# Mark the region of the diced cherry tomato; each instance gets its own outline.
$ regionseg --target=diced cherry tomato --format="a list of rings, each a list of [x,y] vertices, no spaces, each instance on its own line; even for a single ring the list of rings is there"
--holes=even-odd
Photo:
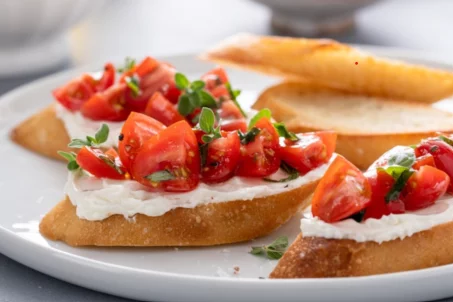
[[[62,105],[66,108],[71,111],[75,111],[79,110],[82,106],[95,92],[92,86],[93,78],[87,74],[71,81],[65,85],[54,90],[52,93],[56,100]]]
[[[338,154],[327,170],[324,176],[320,181],[314,193],[312,201],[312,214],[324,221],[329,222],[334,222],[339,221],[361,211],[367,207],[371,200],[371,188],[367,179],[360,170],[342,156]]]
[[[387,165],[388,165],[388,161],[390,158],[394,158],[399,156],[404,153],[413,152],[413,150],[411,147],[403,146],[395,146],[395,147],[386,152],[377,159],[368,169],[369,170],[374,170],[379,167],[383,167]]]
[[[161,88],[162,92],[165,98],[168,99],[171,103],[176,104],[178,103],[179,97],[181,95],[181,91],[175,86],[174,79],[169,83],[168,83]]]
[[[155,191],[181,192],[193,190],[198,184],[200,171],[200,155],[196,137],[189,124],[185,121],[180,121],[168,127],[146,141],[136,155],[131,165],[131,173],[134,179],[146,186]]]
[[[102,77],[98,80],[94,80],[94,89],[96,92],[100,92],[105,90],[113,85],[115,80],[115,75],[116,73],[114,65],[110,63],[107,63],[104,68],[104,71]]]
[[[280,140],[280,152],[281,160],[298,170],[302,175],[323,164],[327,163],[331,157],[333,152],[336,140],[336,133],[331,131],[323,131],[325,132],[306,133],[297,135],[299,139],[296,143],[281,137]]]
[[[450,177],[444,172],[432,166],[423,166],[417,171],[415,171],[409,179],[402,193],[402,198],[405,204],[406,210],[415,210],[427,207],[433,204],[440,197],[444,195],[450,183]]]
[[[218,100],[223,97],[223,101],[228,100],[231,98],[231,97],[228,90],[225,85],[221,85],[213,88],[209,91],[213,97],[217,100]]]
[[[146,115],[134,112],[131,112],[122,128],[118,146],[119,155],[122,162],[127,169],[130,170],[130,164],[141,147],[147,140],[161,131],[166,128],[162,123]]]
[[[206,160],[201,169],[202,180],[207,183],[216,183],[225,181],[233,176],[238,164],[240,156],[240,140],[237,132],[230,132],[228,133],[224,132],[221,137],[208,144]]]
[[[392,214],[397,214],[404,213],[405,209],[404,204],[401,199],[396,200],[388,203],[385,201],[385,197],[393,186],[395,182],[394,178],[386,172],[382,170],[375,170],[377,169],[365,172],[365,175],[371,187],[372,194],[371,195],[371,201],[365,211],[364,219],[372,218],[379,219],[383,216]]]
[[[279,137],[274,127],[268,118],[262,118],[256,123],[256,127],[260,129],[259,133],[252,142],[241,146],[241,156],[239,165],[236,174],[240,176],[259,177],[269,176],[278,170],[281,162],[279,152]]]
[[[429,153],[416,158],[416,160],[414,164],[413,164],[412,168],[416,170],[417,170],[421,169],[419,168],[426,165],[435,167],[434,157],[430,154]]]
[[[238,119],[243,118],[243,116],[240,110],[233,101],[229,100],[227,101],[222,102],[220,110],[218,111],[219,115],[222,119]]]
[[[242,132],[246,132],[247,130],[247,125],[246,120],[242,119],[236,119],[234,120],[221,120],[221,124],[220,126],[222,131],[235,131],[239,130]]]
[[[422,141],[416,148],[415,153],[417,157],[430,153],[434,158],[435,166],[439,169],[447,173],[451,180],[453,177],[453,147],[441,140],[434,138]],[[450,185],[448,191],[453,193],[453,188],[450,182]]]
[[[130,112],[125,106],[125,93],[127,88],[125,84],[117,84],[113,86],[104,91],[94,94],[89,100],[85,102],[81,108],[81,112],[84,116],[93,120],[118,121],[124,121],[128,116]]]
[[[126,171],[122,165],[117,153],[113,148],[105,153],[101,150],[97,148],[89,147],[83,147],[77,155],[76,160],[80,167],[90,173],[96,177],[101,178],[120,179],[124,179],[126,176]]]
[[[127,71],[121,76],[120,81],[121,82],[125,83],[125,78],[133,76],[134,74],[138,76],[138,77],[142,77],[152,72],[159,66],[159,62],[153,58],[148,56],[148,57],[144,58],[142,62],[131,69]]]
[[[165,125],[168,126],[174,123],[185,119],[177,110],[176,107],[163,96],[160,92],[155,92],[148,102],[147,106],[145,110],[145,114],[159,121]]]
[[[226,72],[223,68],[219,67],[216,67],[202,76],[200,79],[206,83],[206,89],[210,90],[217,86],[219,86],[228,82],[229,82],[228,77]]]

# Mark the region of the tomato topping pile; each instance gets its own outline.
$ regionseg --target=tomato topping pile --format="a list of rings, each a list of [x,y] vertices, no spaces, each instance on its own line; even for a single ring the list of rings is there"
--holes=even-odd
[[[371,218],[378,219],[386,215],[403,213],[423,209],[433,204],[447,192],[452,193],[452,189],[450,180],[453,176],[453,139],[442,135],[436,138],[430,138],[423,140],[420,144],[411,147],[397,146],[385,153],[371,165],[364,174],[345,159],[339,156],[334,161],[327,171],[316,190],[312,203],[312,214],[327,222],[335,222],[348,218],[352,218],[358,221]]]
[[[248,125],[242,119],[228,130],[224,130],[223,124],[212,109],[204,107],[200,110],[198,126],[192,127],[184,118],[167,126],[155,119],[142,113],[132,112],[124,124],[119,138],[118,153],[113,149],[104,152],[101,146],[107,139],[109,129],[105,123],[94,137],[84,139],[74,139],[69,146],[80,149],[79,154],[60,152],[69,162],[68,169],[75,170],[80,168],[98,178],[123,179],[132,179],[147,187],[149,191],[186,192],[195,189],[201,181],[208,184],[224,182],[235,176],[250,177],[258,177],[270,182],[285,182],[305,174],[330,160],[335,146],[336,137],[332,132],[309,133],[297,135],[288,131],[283,124],[271,123],[270,110],[264,109],[252,118]],[[288,174],[287,178],[276,179],[274,173],[281,168]],[[281,173],[275,175],[281,177]]]

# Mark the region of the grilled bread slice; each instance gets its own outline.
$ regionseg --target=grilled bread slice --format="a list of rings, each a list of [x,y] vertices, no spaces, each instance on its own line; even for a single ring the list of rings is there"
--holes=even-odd
[[[222,64],[263,72],[269,74],[291,78],[306,79],[330,87],[335,87],[360,94],[428,103],[432,103],[447,97],[453,94],[453,73],[376,57],[332,40],[276,37],[270,36],[259,36],[248,34],[239,34],[224,41],[212,49],[201,55],[202,59],[213,61]]]
[[[434,135],[438,131],[448,133],[453,132],[453,114],[425,104],[391,101],[385,99],[354,94],[308,82],[285,82],[271,87],[264,91],[259,97],[253,107],[255,109],[269,108],[277,121],[284,122],[289,130],[297,133],[301,132],[323,130],[335,130],[338,134],[336,152],[343,155],[361,169],[365,169],[384,152],[397,145],[410,145],[418,143],[422,139]]]

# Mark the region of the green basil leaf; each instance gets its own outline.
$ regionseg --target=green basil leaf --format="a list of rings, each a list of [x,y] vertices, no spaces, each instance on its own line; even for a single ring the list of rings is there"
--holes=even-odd
[[[88,142],[84,140],[80,139],[72,139],[70,143],[69,142],[68,147],[75,148],[81,148],[85,146],[91,146],[91,143]]]
[[[273,242],[269,245],[260,247],[252,247],[251,251],[249,253],[253,255],[260,256],[264,256],[269,259],[276,260],[280,259],[283,255],[285,251],[288,246],[288,238],[285,236],[280,236]]]
[[[58,151],[57,153],[64,158],[69,162],[71,161],[75,161],[76,157],[76,154],[74,152],[70,152]]]
[[[387,203],[394,201],[398,199],[400,194],[404,188],[408,180],[413,173],[413,171],[406,169],[405,171],[401,173],[401,174],[393,186],[389,191],[385,197],[386,204]]]
[[[290,166],[284,162],[282,161],[280,168],[283,170],[289,175],[285,178],[276,180],[276,179],[267,178],[263,178],[264,181],[272,182],[277,183],[281,183],[290,181],[295,179],[299,177],[300,174],[299,174],[298,170]]]
[[[254,127],[247,132],[248,133],[243,134],[242,132],[238,131],[240,137],[241,143],[241,144],[245,145],[249,143],[254,141],[256,136],[260,133],[261,130],[255,127]]]
[[[233,90],[230,83],[229,82],[225,84],[225,85],[229,93],[231,99],[235,104],[238,108],[243,116],[247,119],[247,115],[242,108],[237,100],[237,97],[240,95],[241,91],[239,90]]]
[[[270,119],[271,117],[271,112],[269,109],[265,108],[261,110],[250,120],[248,127],[248,129],[250,129],[254,127],[258,121],[262,118],[266,118]]]
[[[202,97],[200,91],[196,91],[198,92],[189,93],[188,96],[189,99],[194,109],[197,108],[201,107],[202,103]]]
[[[391,176],[396,180],[400,177],[402,173],[409,169],[409,168],[401,166],[388,166],[390,167],[381,168],[381,167],[376,169],[381,170],[382,170],[389,174]]]
[[[190,89],[195,90],[193,91],[202,90],[205,86],[205,82],[200,80],[195,80],[197,81],[193,81],[190,85]]]
[[[212,135],[213,134],[207,134],[203,135],[201,139],[202,139],[203,142],[207,144],[211,143],[214,139]]]
[[[144,177],[152,182],[159,182],[171,180],[176,178],[175,177],[169,170],[160,170]]]
[[[132,58],[126,56],[124,64],[122,67],[117,68],[118,72],[123,73],[124,73],[130,70],[135,67],[136,63],[136,60]]]
[[[175,74],[175,83],[176,87],[180,90],[184,90],[188,88],[190,83],[186,76],[179,72]]]
[[[109,129],[108,125],[104,123],[105,124],[102,124],[98,131],[95,134],[95,139],[97,144],[99,145],[106,142],[108,138],[109,134]]]
[[[213,132],[215,121],[215,117],[214,113],[210,108],[204,107],[203,107],[201,111],[199,121],[199,125],[200,129],[207,133],[209,133]]]
[[[282,257],[284,252],[282,251],[267,250],[267,258],[273,260],[278,260]]]
[[[257,255],[262,255],[266,252],[265,251],[263,247],[252,247],[252,251],[251,249],[250,254]]]
[[[296,134],[287,130],[286,126],[282,123],[273,123],[274,127],[279,135],[279,136],[283,137],[292,141],[298,141],[299,139]]]
[[[181,115],[186,116],[193,112],[194,108],[189,98],[186,94],[184,94],[179,97],[178,106],[178,111]]]
[[[387,153],[382,156],[388,156],[387,166],[392,166],[396,165],[405,167],[410,168],[415,162],[415,158],[416,160],[414,149],[413,149],[409,147],[397,146],[386,152]]]
[[[288,237],[286,236],[280,236],[273,242],[268,246],[269,249],[273,249],[278,250],[286,249],[288,245]]]
[[[440,137],[439,135],[439,139],[440,139],[451,146],[453,146],[453,140],[445,136],[441,135]]]
[[[78,169],[79,169],[79,165],[78,164],[75,160],[73,161],[68,162],[67,167],[69,171],[74,171]]]
[[[199,91],[201,98],[201,106],[206,107],[215,108],[217,107],[217,103],[212,95],[208,92],[204,90],[200,90],[202,91]]]
[[[135,97],[139,96],[141,92],[140,87],[139,79],[135,76],[131,76],[133,77],[126,77],[125,80],[128,87],[131,91],[134,98]]]

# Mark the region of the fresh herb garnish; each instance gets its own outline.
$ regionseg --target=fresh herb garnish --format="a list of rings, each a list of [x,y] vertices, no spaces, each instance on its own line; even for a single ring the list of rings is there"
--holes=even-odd
[[[181,115],[186,116],[192,113],[195,109],[203,107],[217,108],[217,103],[212,95],[208,92],[204,90],[205,82],[198,80],[191,83],[186,76],[181,73],[175,73],[175,84],[177,88],[183,92],[179,98],[177,107],[178,111]]]
[[[259,134],[261,130],[258,128],[254,127],[245,133],[242,133],[239,129],[238,133],[240,138],[241,144],[245,145],[249,143],[254,141],[255,137]]]
[[[201,138],[204,143],[209,143],[213,141],[215,139],[220,138],[222,137],[220,131],[220,126],[214,127],[216,122],[216,118],[214,113],[212,109],[205,107],[203,107],[200,114],[198,126],[202,131],[206,133]]]
[[[288,175],[286,178],[275,180],[276,179],[267,178],[263,178],[263,180],[270,182],[281,183],[290,181],[295,179],[300,176],[298,170],[292,167],[286,163],[282,161],[280,167],[281,169],[285,171]]]
[[[269,259],[277,260],[280,259],[288,246],[288,238],[285,236],[280,236],[273,242],[270,245],[258,247],[252,247],[250,254],[259,256],[263,256]]]
[[[294,142],[299,140],[299,139],[296,134],[287,130],[286,126],[282,123],[273,123],[274,127],[279,135],[280,136],[290,140]]]
[[[402,191],[408,180],[413,173],[414,171],[407,168],[399,175],[400,176],[396,179],[395,183],[385,197],[386,204],[387,203],[389,203],[398,199],[400,194]]]
[[[125,77],[125,80],[127,85],[132,92],[133,97],[135,97],[139,96],[141,92],[140,87],[140,81],[138,77],[136,76],[132,76],[130,77]]]
[[[125,174],[124,173],[124,171],[116,164],[115,160],[108,156],[103,154],[98,155],[99,160],[100,159],[109,166],[113,168],[121,175]]]
[[[95,134],[95,137],[88,136],[87,135],[86,140],[80,139],[73,139],[68,145],[69,147],[74,148],[82,148],[86,146],[95,147],[97,147],[107,141],[109,133],[109,128],[106,123],[101,125],[101,126]]]
[[[159,182],[171,180],[176,178],[175,177],[169,170],[160,170],[146,176],[144,177],[147,179],[151,181],[152,182]]]
[[[415,159],[416,159],[414,151],[412,148],[403,147],[397,146],[399,147],[395,147],[394,152],[390,154],[389,159],[388,157],[387,164],[388,166],[392,166],[396,165],[405,167],[409,168],[415,163]],[[392,151],[391,149],[389,152]]]
[[[261,110],[250,120],[248,127],[248,129],[252,129],[261,118],[265,117],[270,119],[272,114],[270,110],[266,108],[265,108]]]
[[[233,90],[230,83],[228,81],[225,85],[229,93],[231,99],[235,104],[238,108],[243,116],[246,118],[247,118],[247,116],[237,100],[237,97],[241,94],[241,90]]]
[[[349,217],[350,218],[354,220],[359,223],[362,221],[363,221],[366,210],[364,210],[366,209],[362,210],[354,214]]]
[[[123,73],[124,73],[134,68],[136,64],[136,60],[132,58],[126,56],[125,61],[123,66],[118,68],[118,72]]]
[[[440,138],[439,139],[443,141],[448,144],[448,145],[453,146],[453,140],[443,135],[442,135],[438,137]]]
[[[67,170],[74,171],[80,168],[80,167],[76,161],[76,153],[72,152],[57,151],[59,152],[57,153],[68,161],[67,168],[69,169]]]

